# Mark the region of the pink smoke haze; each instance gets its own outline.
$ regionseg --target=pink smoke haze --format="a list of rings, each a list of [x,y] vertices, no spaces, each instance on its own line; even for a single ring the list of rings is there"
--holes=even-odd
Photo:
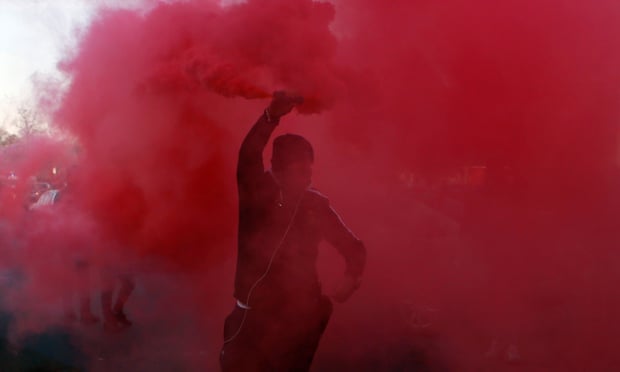
[[[620,105],[620,4],[616,1],[509,0],[505,1],[252,0],[223,7],[213,0],[153,2],[138,10],[101,9],[81,37],[78,47],[58,65],[72,82],[51,108],[55,128],[70,140],[31,139],[3,155],[20,179],[0,192],[5,269],[19,267],[25,280],[18,290],[7,289],[7,307],[16,314],[14,338],[58,324],[64,298],[79,293],[98,293],[100,271],[132,272],[138,285],[126,308],[135,325],[115,341],[101,341],[96,330],[76,331],[81,348],[93,359],[91,370],[216,370],[224,317],[235,304],[232,296],[237,224],[236,157],[242,139],[277,89],[304,95],[304,104],[281,122],[276,134],[292,132],[306,136],[315,148],[314,185],[325,194],[368,248],[368,264],[361,288],[348,303],[337,306],[317,353],[313,371],[444,371],[515,370],[610,371],[620,366],[616,345],[620,342],[619,244],[620,240]],[[23,206],[30,189],[28,179],[53,165],[63,170],[63,196],[56,205],[31,211]],[[333,291],[345,267],[340,258],[328,245],[322,248],[319,265],[325,292]],[[90,262],[87,282],[73,270],[76,259]],[[106,364],[95,361],[104,349]]]

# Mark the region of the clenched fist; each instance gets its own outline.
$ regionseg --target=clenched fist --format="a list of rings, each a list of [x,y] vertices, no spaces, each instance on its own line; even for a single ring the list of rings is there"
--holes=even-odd
[[[273,98],[267,110],[267,115],[270,120],[277,120],[283,116],[289,113],[295,106],[303,103],[303,97],[290,93],[283,91],[277,91],[273,94]]]

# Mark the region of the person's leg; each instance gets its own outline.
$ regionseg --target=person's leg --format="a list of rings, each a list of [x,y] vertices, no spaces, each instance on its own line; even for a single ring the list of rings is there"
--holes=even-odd
[[[80,323],[87,325],[94,324],[99,322],[99,318],[92,313],[91,306],[91,298],[89,295],[85,295],[80,298]]]
[[[235,305],[235,307],[225,320],[224,329],[224,343],[220,355],[220,367],[223,372],[251,372],[272,371],[267,362],[267,359],[260,350],[265,330],[262,326],[264,322],[255,310],[245,310],[240,308]]]
[[[327,326],[333,310],[333,306],[329,298],[322,296],[318,301],[318,305],[315,312],[308,317],[307,322],[303,322],[307,327],[300,333],[301,337],[298,342],[287,356],[288,361],[288,365],[287,369],[293,371],[309,371],[321,338]]]
[[[131,326],[132,324],[127,318],[124,311],[124,307],[128,300],[135,287],[133,279],[128,275],[124,275],[119,278],[120,284],[120,288],[117,297],[116,301],[112,310],[118,322],[125,326]]]
[[[102,314],[106,322],[110,321],[114,319],[114,315],[112,311],[112,303],[114,291],[114,286],[105,286],[102,290],[101,294],[101,298]]]
[[[63,299],[64,313],[63,317],[66,322],[71,323],[75,322],[77,319],[77,317],[75,313],[73,299],[73,293],[68,293],[64,295]]]
[[[79,293],[80,283],[80,277],[77,262],[75,264],[69,267],[71,276],[69,278],[68,285],[64,287],[64,291],[62,295],[62,301],[64,309],[64,313],[63,316],[65,321],[71,323],[78,321],[78,315],[75,310],[74,301],[76,293]]]
[[[91,306],[91,296],[88,294],[82,294],[80,297],[80,319],[81,323],[88,325],[96,323],[99,321],[99,318],[92,313]]]
[[[116,279],[112,274],[111,270],[103,270],[101,273],[101,284],[102,288],[101,295],[101,300],[102,314],[104,322],[104,328],[106,331],[113,332],[120,331],[123,327],[118,322],[113,311],[113,299],[116,283]]]
[[[90,277],[90,265],[85,260],[78,260],[76,263],[76,270],[79,280],[79,285],[77,289],[79,296],[80,323],[88,325],[97,323],[99,319],[92,313],[91,306],[91,297],[90,293],[92,289]]]

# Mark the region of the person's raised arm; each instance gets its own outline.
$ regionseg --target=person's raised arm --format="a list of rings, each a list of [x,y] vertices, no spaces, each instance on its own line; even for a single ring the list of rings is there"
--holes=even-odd
[[[264,172],[264,167],[262,158],[264,149],[271,135],[279,123],[281,117],[287,114],[297,105],[303,102],[303,98],[284,92],[275,92],[272,100],[269,106],[250,130],[243,142],[240,149],[237,170],[237,180],[240,188],[247,188],[251,189],[256,182],[261,178]]]

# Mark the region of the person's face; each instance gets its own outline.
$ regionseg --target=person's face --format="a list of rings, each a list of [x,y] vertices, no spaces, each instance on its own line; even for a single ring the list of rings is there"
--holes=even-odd
[[[310,186],[312,178],[312,162],[308,160],[289,164],[284,169],[273,172],[280,186],[284,191],[291,192],[299,192],[304,190]]]

